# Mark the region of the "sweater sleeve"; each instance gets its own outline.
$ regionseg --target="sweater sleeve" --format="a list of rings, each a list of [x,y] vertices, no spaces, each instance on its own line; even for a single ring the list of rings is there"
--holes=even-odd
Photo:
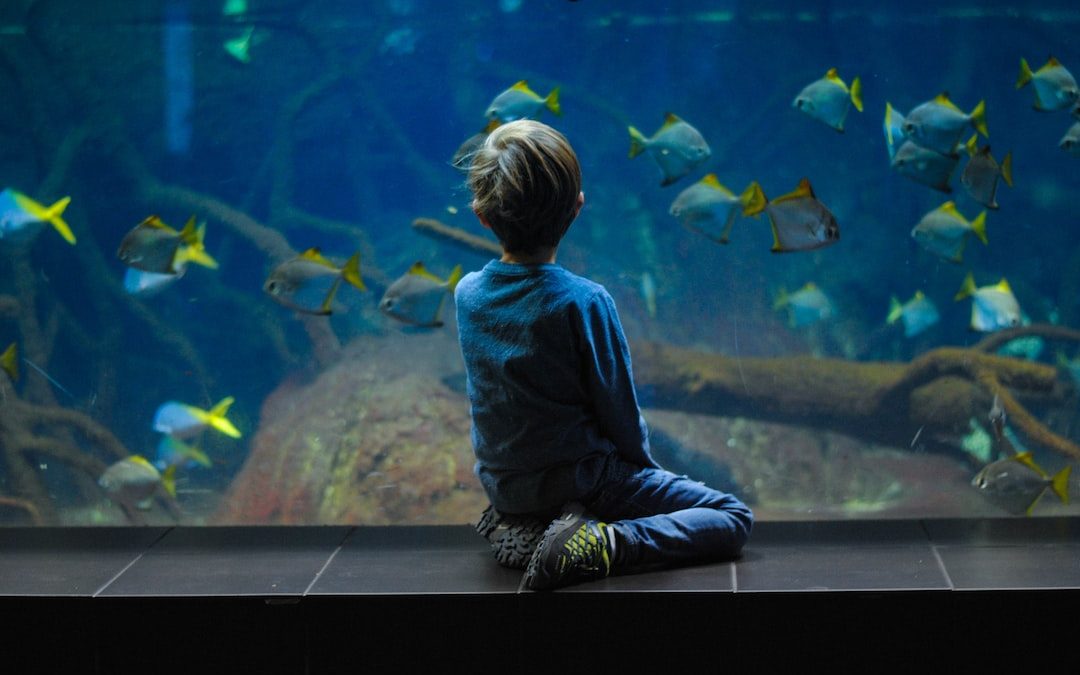
[[[633,382],[630,353],[613,300],[605,290],[594,295],[584,309],[582,339],[582,351],[585,385],[592,402],[601,433],[613,443],[623,460],[639,466],[660,468],[650,455],[647,426],[639,408]]]

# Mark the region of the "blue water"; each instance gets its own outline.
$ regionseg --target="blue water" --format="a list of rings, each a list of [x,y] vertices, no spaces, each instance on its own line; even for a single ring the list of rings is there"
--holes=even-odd
[[[417,259],[444,276],[456,263],[476,270],[486,259],[416,234],[409,223],[428,216],[480,236],[461,176],[449,163],[459,144],[484,126],[483,112],[495,95],[522,78],[542,96],[558,86],[563,114],[539,116],[566,134],[582,160],[586,207],[564,241],[559,261],[611,289],[632,341],[655,340],[736,357],[800,355],[858,360],[907,360],[935,347],[972,345],[983,336],[967,329],[971,304],[951,299],[970,270],[981,287],[1006,277],[1030,322],[1080,326],[1076,201],[1080,194],[1080,159],[1059,149],[1058,141],[1074,121],[1067,111],[1034,111],[1032,87],[1014,88],[1022,56],[1037,69],[1051,54],[1080,74],[1079,13],[1068,2],[973,3],[752,2],[546,1],[500,2],[250,0],[243,15],[222,16],[222,2],[170,1],[159,3],[15,3],[0,10],[0,81],[10,94],[0,105],[0,180],[46,203],[71,194],[67,219],[80,239],[72,248],[47,228],[26,252],[3,248],[0,293],[24,296],[30,284],[47,343],[22,348],[66,391],[42,384],[27,367],[18,391],[89,415],[133,452],[151,453],[158,440],[149,423],[160,402],[180,399],[206,408],[229,394],[237,399],[229,417],[246,431],[243,441],[219,448],[214,469],[190,475],[188,484],[219,496],[243,465],[263,400],[288,376],[312,376],[318,369],[304,325],[261,292],[263,282],[277,258],[207,212],[207,248],[222,264],[216,272],[192,266],[176,285],[133,305],[118,286],[124,270],[114,252],[123,235],[152,212],[179,229],[192,210],[141,198],[115,141],[120,137],[153,179],[214,198],[282,235],[295,252],[314,246],[340,261],[360,248],[367,295],[341,291],[350,311],[327,319],[340,341],[409,337],[374,307],[387,285]],[[908,234],[921,216],[951,198],[969,219],[981,210],[960,185],[963,154],[946,196],[890,170],[882,125],[886,101],[903,113],[944,91],[965,111],[985,99],[993,155],[1012,152],[1015,187],[998,187],[999,210],[987,215],[988,247],[972,239],[959,266],[921,249]],[[727,247],[682,228],[667,212],[677,193],[711,171],[736,194],[757,180],[771,199],[791,191],[804,176],[840,223],[840,242],[815,251],[775,255],[766,219],[738,219]],[[690,175],[665,188],[650,157],[628,158],[630,124],[651,135],[670,111],[694,125],[709,142],[713,156]],[[850,112],[842,135],[792,108],[794,95],[834,66],[846,83],[860,76],[865,110]],[[772,305],[780,288],[792,292],[810,281],[825,290],[835,306],[829,321],[794,328]],[[907,301],[918,289],[936,302],[942,318],[913,339],[885,321],[891,295]],[[61,511],[93,504],[93,493],[67,473],[38,470]],[[54,174],[63,140],[80,128],[88,134],[63,174]],[[14,316],[3,317],[3,344],[34,339]],[[222,47],[254,26],[246,64]],[[1078,357],[1076,344],[1046,345],[1041,361]],[[656,284],[656,316],[650,316],[641,281],[646,272]],[[334,226],[317,228],[280,208],[282,203]],[[0,475],[0,495],[20,491],[11,469]],[[293,115],[290,108],[308,87],[318,88]],[[1068,459],[1046,452],[1042,458],[1055,468]],[[1067,419],[1061,410],[1036,412]]]

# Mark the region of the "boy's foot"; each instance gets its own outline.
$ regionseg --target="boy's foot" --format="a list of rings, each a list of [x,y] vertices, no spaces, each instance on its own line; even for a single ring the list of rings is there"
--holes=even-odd
[[[550,524],[530,560],[524,579],[525,586],[531,590],[552,589],[578,582],[605,578],[610,573],[612,558],[612,546],[608,539],[613,535],[610,525],[586,518],[580,505],[571,505],[569,510]]]

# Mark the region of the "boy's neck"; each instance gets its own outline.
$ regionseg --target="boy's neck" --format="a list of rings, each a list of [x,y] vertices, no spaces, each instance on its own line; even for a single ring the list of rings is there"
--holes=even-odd
[[[503,254],[499,261],[506,263],[526,265],[535,265],[549,263],[555,263],[557,251],[557,247],[551,248],[544,248],[530,254],[512,253],[504,250]]]

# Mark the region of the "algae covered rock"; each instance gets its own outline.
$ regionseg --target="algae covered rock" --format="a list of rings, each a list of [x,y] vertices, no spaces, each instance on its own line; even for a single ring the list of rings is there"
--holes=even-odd
[[[342,360],[305,384],[287,380],[265,401],[249,457],[230,487],[215,520],[222,523],[330,524],[444,524],[476,522],[488,502],[472,470],[474,460],[469,439],[468,401],[462,392],[444,383],[461,379],[462,368],[453,333],[447,331],[428,334],[396,334],[386,337],[364,337],[345,351]]]

